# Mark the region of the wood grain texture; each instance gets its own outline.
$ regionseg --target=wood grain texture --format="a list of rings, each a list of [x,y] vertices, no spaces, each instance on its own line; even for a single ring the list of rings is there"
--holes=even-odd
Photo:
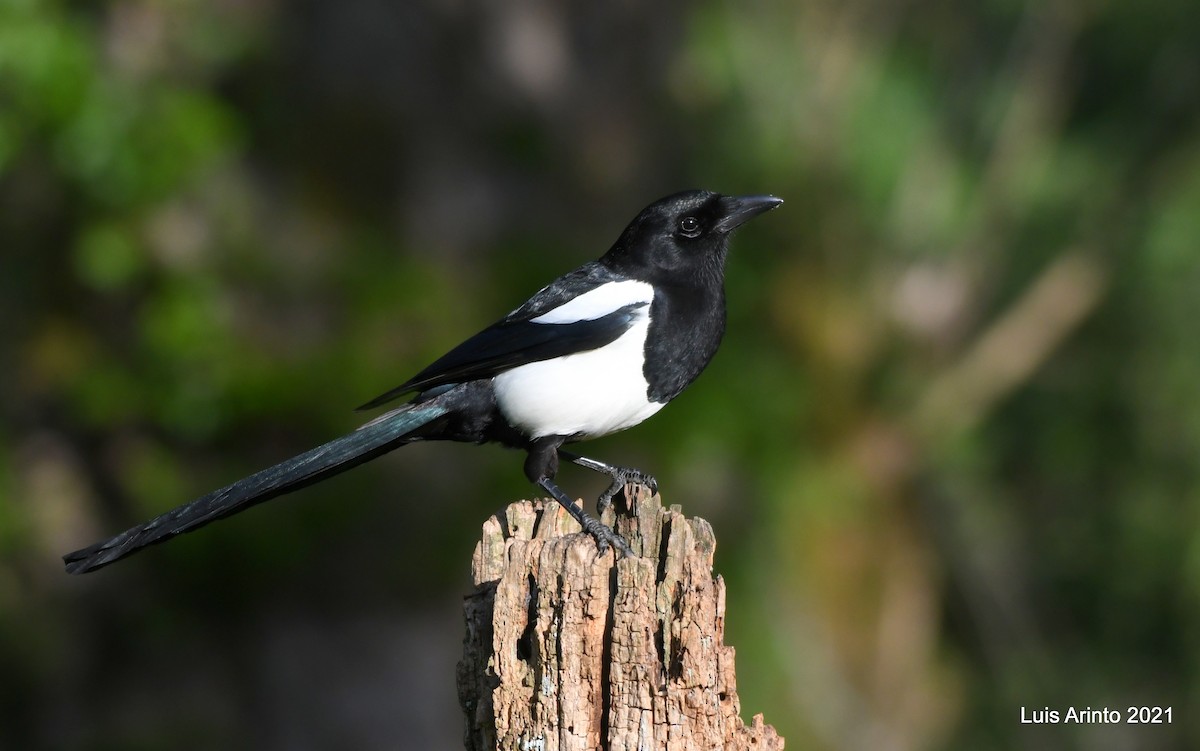
[[[701,519],[686,519],[677,507],[666,508],[642,486],[630,486],[603,520],[623,534],[637,555],[616,562],[611,551],[598,557],[595,542],[553,501],[520,501],[488,520],[474,554],[472,570],[476,590],[465,601],[466,635],[458,675],[460,700],[467,717],[466,747],[472,750],[559,751],[607,748],[615,751],[749,749],[772,751],[783,748],[783,741],[759,714],[748,727],[741,720],[734,671],[734,649],[724,644],[725,587],[722,579],[711,574],[715,541],[710,524]]]

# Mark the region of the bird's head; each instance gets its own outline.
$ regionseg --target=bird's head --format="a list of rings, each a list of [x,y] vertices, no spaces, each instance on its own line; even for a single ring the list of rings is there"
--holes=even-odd
[[[690,190],[667,196],[647,206],[625,229],[615,244],[600,262],[637,278],[668,282],[723,274],[729,236],[735,229],[750,219],[781,204],[782,200],[771,195],[727,196],[705,190]]]

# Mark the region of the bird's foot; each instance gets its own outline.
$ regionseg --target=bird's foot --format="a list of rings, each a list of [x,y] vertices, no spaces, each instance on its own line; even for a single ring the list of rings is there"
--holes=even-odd
[[[605,555],[610,545],[617,550],[618,557],[635,557],[634,552],[627,542],[615,531],[587,513],[571,499],[549,478],[542,478],[537,481],[538,485],[548,492],[580,525],[596,542],[599,555]]]
[[[652,494],[658,493],[657,481],[652,475],[633,468],[610,466],[606,472],[613,478],[609,487],[597,498],[597,509],[602,514],[610,508],[616,495],[624,490],[628,484],[640,484],[649,488]]]
[[[584,515],[582,525],[584,529],[596,542],[599,555],[605,555],[610,545],[617,551],[618,558],[631,557],[635,556],[634,552],[627,542],[614,530],[593,517]]]
[[[631,483],[637,483],[647,486],[654,495],[658,492],[657,482],[652,475],[633,468],[616,466],[568,452],[559,450],[559,456],[578,465],[609,476],[612,480],[610,485],[597,499],[598,512],[603,513],[610,507],[615,496]]]

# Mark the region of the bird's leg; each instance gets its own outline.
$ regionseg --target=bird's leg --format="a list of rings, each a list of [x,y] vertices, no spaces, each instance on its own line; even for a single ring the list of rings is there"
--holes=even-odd
[[[563,441],[562,437],[551,436],[535,440],[529,447],[529,453],[525,463],[525,471],[530,480],[550,494],[581,526],[590,535],[595,539],[599,553],[604,554],[610,544],[617,550],[621,557],[631,557],[635,554],[628,544],[619,534],[596,519],[590,516],[553,481],[559,465],[558,448]]]
[[[560,450],[557,454],[578,465],[609,476],[612,480],[609,486],[597,499],[597,509],[601,514],[610,506],[615,495],[623,490],[628,483],[638,483],[648,486],[652,493],[657,493],[657,482],[653,476],[637,469],[612,465],[603,462]]]
[[[589,534],[595,539],[599,554],[604,554],[610,544],[617,550],[621,557],[633,557],[634,553],[626,541],[612,529],[589,515],[571,499],[550,478],[540,478],[536,483],[557,500],[580,525]]]

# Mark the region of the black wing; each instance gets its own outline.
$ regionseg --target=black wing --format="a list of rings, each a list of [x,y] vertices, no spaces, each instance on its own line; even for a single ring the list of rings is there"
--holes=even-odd
[[[542,315],[589,291],[608,283],[626,281],[630,281],[627,277],[618,274],[598,262],[592,261],[560,277],[537,292],[518,308],[507,315],[501,322],[527,321]]]
[[[532,320],[584,293],[607,283],[627,280],[593,261],[558,279],[538,292],[524,304],[500,321],[466,340],[404,383],[359,407],[360,410],[377,407],[405,393],[430,389],[438,386],[491,377],[506,370],[525,364],[598,348],[612,342],[628,329],[636,316],[636,311],[649,303],[641,302],[627,305],[598,318],[567,323],[536,323]]]

